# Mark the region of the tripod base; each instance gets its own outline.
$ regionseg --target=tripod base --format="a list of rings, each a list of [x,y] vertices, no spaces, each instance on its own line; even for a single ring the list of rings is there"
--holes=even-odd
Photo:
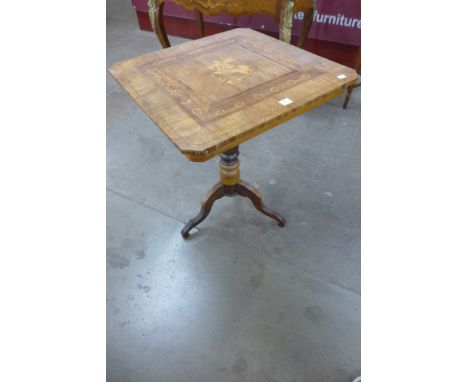
[[[239,153],[237,147],[221,155],[220,168],[221,181],[213,186],[202,202],[201,210],[198,215],[189,221],[184,227],[181,232],[182,236],[186,239],[189,235],[189,231],[203,221],[208,216],[215,201],[225,196],[233,196],[238,195],[249,198],[257,210],[277,221],[279,226],[283,227],[286,222],[283,216],[264,205],[259,190],[244,181],[240,180],[239,162],[237,158]]]

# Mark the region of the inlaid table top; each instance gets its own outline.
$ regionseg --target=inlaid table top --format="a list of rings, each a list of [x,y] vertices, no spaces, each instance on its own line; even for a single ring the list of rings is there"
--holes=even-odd
[[[146,113],[189,160],[203,161],[237,146],[241,143],[289,119],[338,96],[358,78],[354,70],[250,29],[235,29],[116,63],[109,70],[114,77]]]

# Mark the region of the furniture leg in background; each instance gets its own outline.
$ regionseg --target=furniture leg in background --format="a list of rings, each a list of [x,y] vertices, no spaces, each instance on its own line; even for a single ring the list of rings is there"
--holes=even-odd
[[[163,16],[164,2],[160,2],[159,0],[149,0],[148,3],[149,11],[149,15],[152,27],[162,47],[167,49],[170,45],[164,25]]]
[[[199,39],[200,38],[204,37],[204,31],[203,14],[198,10],[196,10],[195,12],[195,16],[197,31]]]
[[[279,39],[284,42],[289,43],[291,42],[291,37],[293,20],[294,0],[283,0],[283,5],[281,9],[280,20]]]
[[[309,32],[312,25],[314,12],[315,10],[315,0],[311,0],[311,7],[308,9],[304,10],[304,15],[303,26],[297,43],[297,47],[302,48],[303,48],[305,41],[307,38]]]
[[[303,10],[305,14],[305,18],[304,27],[301,33],[300,46],[303,45],[311,26],[313,18],[313,13],[315,6],[315,0],[284,0],[257,2],[253,1],[249,2],[236,0],[228,1],[211,1],[204,2],[193,0],[171,0],[176,4],[186,9],[194,10],[197,33],[199,37],[204,37],[204,26],[203,15],[216,15],[225,12],[234,17],[250,14],[261,13],[266,13],[275,18],[279,24],[279,39],[287,43],[291,42],[293,19],[295,11]],[[168,48],[170,45],[164,25],[163,16],[163,12],[165,0],[148,0],[149,15],[152,28],[163,48]]]
[[[356,88],[361,86],[361,83],[359,78],[359,82],[348,87],[343,105],[343,109],[346,109],[349,101],[351,97],[352,91]],[[359,75],[360,77],[361,73],[361,48],[359,48],[358,57],[355,67],[356,71]]]

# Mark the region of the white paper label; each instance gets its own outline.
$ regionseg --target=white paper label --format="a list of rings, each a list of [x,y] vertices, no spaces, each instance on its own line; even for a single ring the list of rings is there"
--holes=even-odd
[[[341,80],[341,79],[345,79],[347,76],[343,74],[341,74],[336,77]]]
[[[292,100],[288,98],[285,98],[279,101],[279,103],[283,105],[284,106],[285,106],[292,103],[293,102]]]

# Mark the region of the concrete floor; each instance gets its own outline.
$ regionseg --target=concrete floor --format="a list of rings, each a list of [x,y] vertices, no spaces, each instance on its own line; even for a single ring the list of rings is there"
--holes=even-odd
[[[347,111],[341,108],[341,97],[243,144],[240,149],[242,177],[262,189],[266,204],[281,212],[287,219],[286,228],[280,228],[270,219],[258,213],[245,198],[224,198],[216,203],[211,214],[188,241],[183,240],[179,233],[184,223],[198,212],[200,200],[218,177],[217,159],[200,164],[187,161],[108,74],[107,90],[107,373],[109,382],[276,381],[350,381],[360,374],[360,90],[355,90]],[[151,33],[139,31],[130,0],[107,0],[107,64],[159,49],[159,44]],[[172,44],[182,43],[183,39],[170,37]]]

